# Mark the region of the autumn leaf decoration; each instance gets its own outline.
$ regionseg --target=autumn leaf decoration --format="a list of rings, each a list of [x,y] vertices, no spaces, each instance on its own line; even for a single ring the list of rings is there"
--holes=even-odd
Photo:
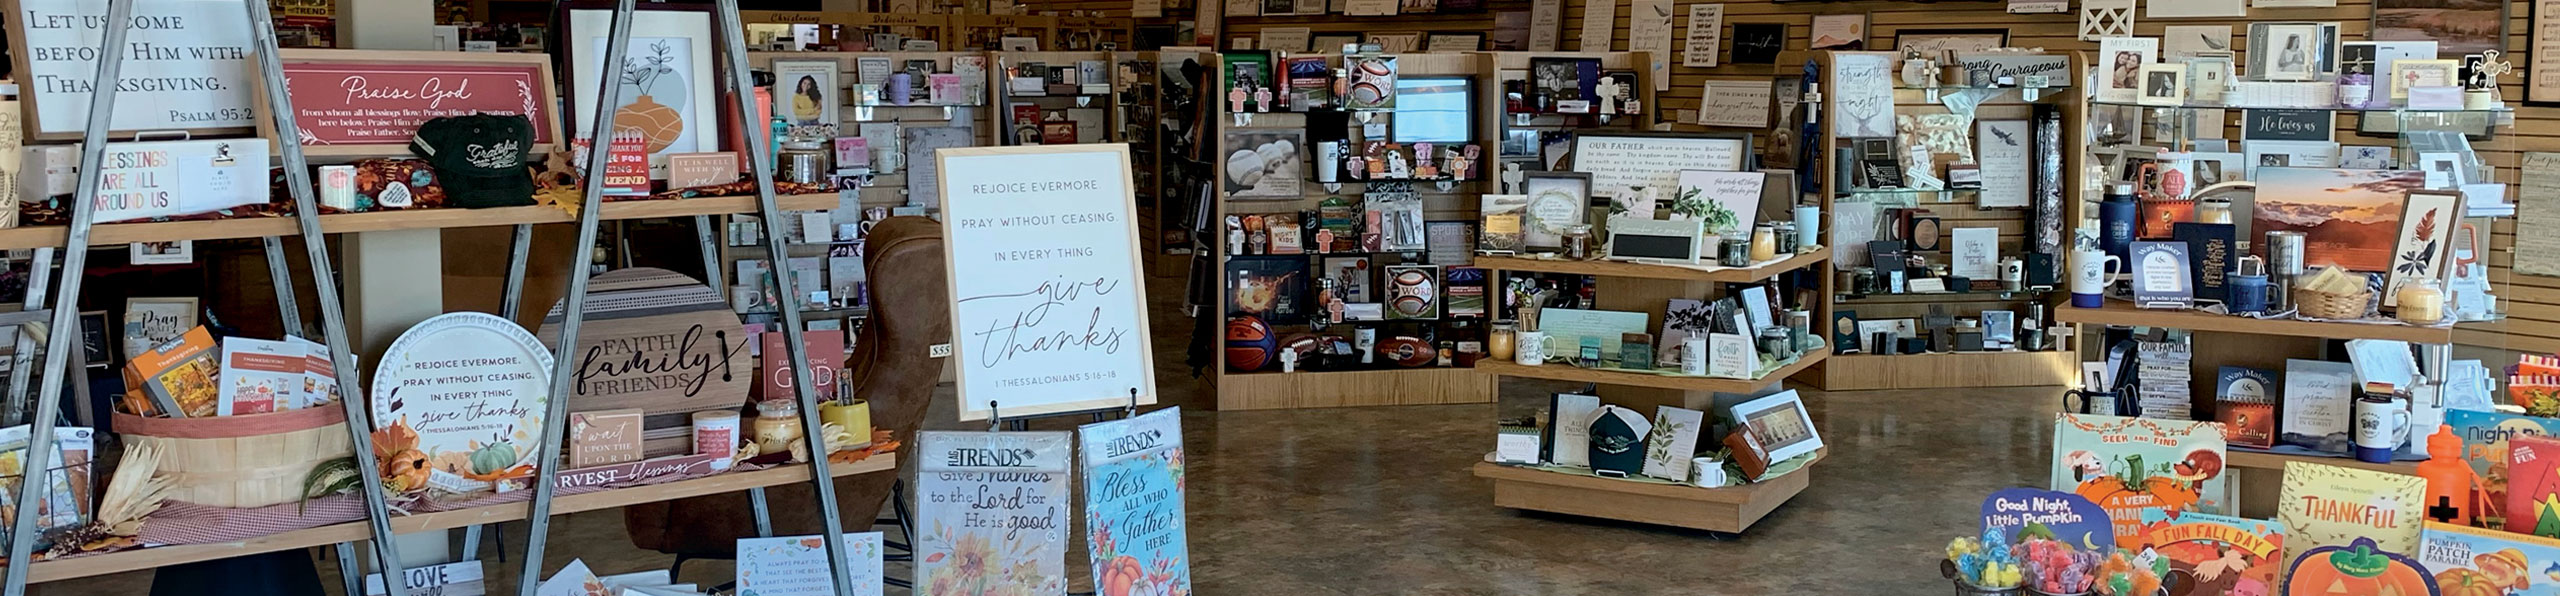
[[[2399,256],[2400,264],[2397,269],[2397,273],[2405,275],[2423,275],[2432,269],[2432,258],[2437,253],[2436,246],[2439,241],[2434,238],[2437,210],[2430,210],[2424,214],[2413,231],[2415,237],[2424,240],[2423,244]]]

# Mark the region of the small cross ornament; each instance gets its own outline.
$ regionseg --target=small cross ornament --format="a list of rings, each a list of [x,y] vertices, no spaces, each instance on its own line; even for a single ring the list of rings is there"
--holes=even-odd
[[[2498,50],[2493,49],[2482,52],[2483,59],[2477,73],[2482,80],[2482,86],[2491,91],[2498,101],[2503,102],[2502,91],[2499,86],[2502,78],[2513,71],[2512,63],[2501,60],[2502,52]]]

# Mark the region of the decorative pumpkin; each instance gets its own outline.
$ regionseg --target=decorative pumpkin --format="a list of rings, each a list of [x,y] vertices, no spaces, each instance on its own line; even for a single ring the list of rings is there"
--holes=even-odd
[[[419,440],[417,433],[406,424],[406,415],[387,426],[376,430],[370,436],[373,452],[377,458],[386,458],[391,454],[415,449]]]
[[[1145,574],[1142,565],[1135,556],[1121,555],[1106,564],[1096,582],[1102,596],[1128,596]]]
[[[2503,596],[2506,592],[2503,587],[2482,573],[2471,569],[2457,568],[2437,574],[2434,579],[2444,596]]]
[[[382,462],[385,482],[396,492],[408,492],[424,488],[432,471],[425,453],[415,449],[406,449],[393,453]]]
[[[479,447],[469,455],[472,475],[483,476],[503,471],[516,463],[519,459],[517,451],[513,445],[503,442],[499,442]]]

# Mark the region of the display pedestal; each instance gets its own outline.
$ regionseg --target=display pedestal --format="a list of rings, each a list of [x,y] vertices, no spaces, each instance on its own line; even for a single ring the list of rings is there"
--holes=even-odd
[[[1481,462],[1473,465],[1472,474],[1494,482],[1496,506],[1731,533],[1740,533],[1808,487],[1811,465],[1762,483],[1713,489],[1604,478]]]

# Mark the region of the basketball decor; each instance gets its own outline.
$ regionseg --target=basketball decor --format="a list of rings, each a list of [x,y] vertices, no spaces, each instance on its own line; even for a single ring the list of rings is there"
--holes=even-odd
[[[1237,316],[1229,319],[1225,331],[1226,345],[1225,350],[1228,366],[1240,372],[1257,371],[1272,362],[1276,355],[1277,343],[1270,327],[1258,318],[1251,316]]]
[[[701,410],[736,409],[746,400],[748,386],[756,380],[756,364],[747,347],[750,340],[719,292],[692,278],[663,269],[633,268],[609,271],[592,279],[577,348],[569,353],[574,361],[569,411],[637,409],[643,412],[642,433],[645,457],[690,453],[691,414]],[[542,322],[539,335],[555,347],[566,301],[554,303]]]
[[[535,337],[513,322],[487,313],[457,312],[432,317],[407,330],[393,342],[377,366],[369,396],[376,437],[402,437],[403,446],[393,455],[411,458],[411,465],[424,464],[426,485],[453,492],[505,491],[526,488],[533,473],[533,458],[539,451],[554,358]]]

